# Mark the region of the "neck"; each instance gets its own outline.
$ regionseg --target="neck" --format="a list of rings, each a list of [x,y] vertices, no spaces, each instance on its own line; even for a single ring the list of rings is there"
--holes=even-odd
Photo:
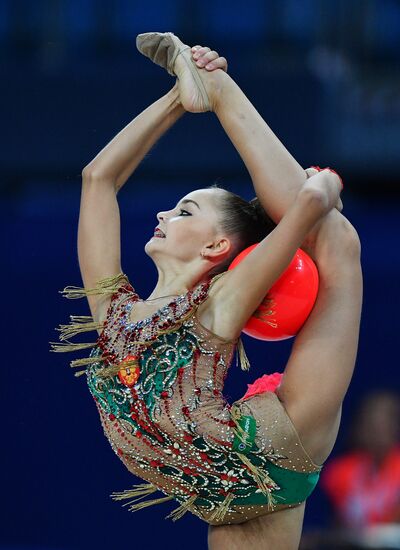
[[[156,286],[149,296],[146,301],[160,299],[164,297],[169,297],[178,296],[187,292],[202,283],[208,280],[208,277],[199,277],[199,274],[177,273],[167,273],[158,268],[159,277]]]

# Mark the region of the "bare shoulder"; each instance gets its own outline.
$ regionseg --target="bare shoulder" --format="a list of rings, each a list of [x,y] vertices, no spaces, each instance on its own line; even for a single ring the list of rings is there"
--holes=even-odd
[[[224,272],[222,276],[212,284],[208,294],[208,298],[197,308],[197,317],[201,323],[208,329],[217,335],[228,340],[234,340],[240,336],[243,327],[238,324],[235,318],[235,311],[230,302],[225,299],[223,289],[226,285],[229,278],[230,272]]]

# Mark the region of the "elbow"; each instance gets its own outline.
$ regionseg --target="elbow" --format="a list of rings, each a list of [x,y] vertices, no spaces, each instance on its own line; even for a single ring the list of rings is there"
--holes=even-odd
[[[102,178],[102,175],[100,171],[96,168],[89,165],[86,165],[82,171],[82,180],[85,181],[90,181],[97,180]]]
[[[301,209],[305,216],[309,221],[311,227],[331,210],[331,207],[328,194],[322,189],[308,188],[300,189],[297,199]]]
[[[327,192],[322,188],[310,188],[305,187],[300,190],[298,196],[299,201],[300,201],[305,205],[313,206],[317,209],[321,209],[321,213],[322,212],[326,211],[329,205],[329,198]]]
[[[83,169],[81,174],[82,176],[82,184],[89,183],[94,183],[105,182],[114,186],[115,188],[116,184],[113,177],[112,178],[103,171],[96,167],[92,166],[89,164]]]

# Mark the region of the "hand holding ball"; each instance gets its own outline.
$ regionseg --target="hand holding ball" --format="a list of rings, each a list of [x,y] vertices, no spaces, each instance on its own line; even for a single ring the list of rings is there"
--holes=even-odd
[[[249,319],[243,329],[244,333],[255,338],[268,341],[288,339],[296,335],[299,331],[308,317],[315,303],[318,291],[319,279],[317,267],[311,258],[303,250],[298,249],[291,263],[285,271],[267,293],[263,301]],[[257,243],[243,250],[233,261],[228,269],[233,269],[259,244]]]

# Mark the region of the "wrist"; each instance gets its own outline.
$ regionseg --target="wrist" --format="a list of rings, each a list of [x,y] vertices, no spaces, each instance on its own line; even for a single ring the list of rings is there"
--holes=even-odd
[[[226,72],[221,69],[214,72],[214,77],[211,82],[211,89],[209,94],[210,96],[211,110],[217,114],[219,110],[224,104],[226,95],[229,91],[230,87],[234,86],[234,81]]]

